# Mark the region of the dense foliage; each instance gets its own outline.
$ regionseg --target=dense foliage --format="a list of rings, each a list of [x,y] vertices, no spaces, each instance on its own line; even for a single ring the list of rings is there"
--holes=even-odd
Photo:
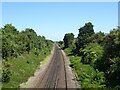
[[[49,44],[51,44],[51,41],[45,39],[45,37],[37,36],[36,32],[32,29],[28,29],[28,28],[24,31],[20,32],[13,26],[10,24],[8,24],[4,26],[5,27],[1,29],[2,31],[2,57],[3,59],[7,59],[9,57],[14,56],[12,57],[17,57],[19,55],[24,54],[22,53],[26,52],[30,53],[28,52],[33,51],[36,55],[40,54],[40,51],[41,53],[43,49],[47,46],[49,47]]]
[[[77,36],[78,40],[78,42],[76,42],[76,52],[77,50],[76,54],[81,55],[82,54],[79,50],[80,48],[84,48],[84,44],[85,46],[89,41],[88,37],[89,37],[94,34],[93,26],[91,22],[89,22],[84,25],[86,26],[84,26],[77,30],[79,30],[78,38]]]
[[[69,33],[65,34],[63,41],[64,39],[64,47],[66,48],[70,47],[74,38],[74,34],[72,33]]]
[[[80,84],[82,88],[102,88],[106,85],[104,85],[105,81],[104,73],[102,72],[98,72],[100,71],[96,70],[91,66],[86,64],[86,65],[83,64],[79,61],[83,58],[79,57],[70,56],[71,65],[76,72],[77,79],[79,84]]]
[[[0,32],[2,32],[2,50],[3,68],[3,79],[2,77],[3,86],[9,84],[9,85],[5,87],[7,87],[11,86],[12,87],[17,87],[16,84],[17,83],[17,85],[21,83],[23,83],[22,82],[23,77],[27,77],[24,79],[26,80],[30,74],[31,76],[37,68],[41,60],[43,60],[50,52],[52,48],[52,41],[48,40],[46,40],[44,36],[37,36],[36,32],[32,29],[26,28],[25,31],[23,31],[19,32],[14,26],[10,24],[6,24],[3,28],[0,29]],[[21,79],[21,80],[22,81],[17,80],[17,76],[20,77],[17,75],[24,75],[18,79],[22,78]],[[21,72],[24,71],[24,73]],[[14,79],[11,78],[15,77],[14,78]],[[15,81],[16,78],[16,83]],[[12,80],[13,82],[11,82]],[[19,81],[18,83],[17,81]]]
[[[92,23],[89,22],[79,29],[79,33],[77,38],[75,38],[72,41],[73,46],[66,48],[64,45],[65,49],[64,48],[65,52],[69,55],[71,55],[70,57],[71,65],[70,65],[74,70],[76,74],[78,81],[81,86],[81,88],[99,88],[103,87],[112,88],[120,88],[120,74],[119,76],[120,70],[120,27],[119,27],[115,29],[111,30],[109,34],[105,34],[101,32],[95,33],[94,32],[93,26]]]

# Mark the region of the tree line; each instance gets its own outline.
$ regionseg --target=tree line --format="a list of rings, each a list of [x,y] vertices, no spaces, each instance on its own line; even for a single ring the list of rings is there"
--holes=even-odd
[[[49,43],[50,45],[52,41],[48,40],[46,40],[44,36],[37,36],[36,32],[32,29],[26,28],[25,31],[23,31],[19,32],[15,27],[10,24],[8,24],[4,26],[5,27],[0,29],[2,33],[2,57],[3,59],[7,59],[9,57],[16,57],[24,53],[25,52],[29,52],[27,53],[33,52],[37,55],[39,55],[44,49],[45,48],[50,46]],[[46,53],[45,51],[44,53]]]
[[[38,62],[39,58],[43,58],[43,57],[45,58],[51,50],[53,45],[53,42],[51,40],[47,40],[44,36],[39,36],[41,35],[38,36],[34,30],[29,28],[27,28],[23,31],[20,32],[20,31],[16,29],[16,27],[11,24],[7,24],[2,28],[0,30],[1,35],[2,33],[2,57],[3,67],[2,80],[3,84],[9,83],[10,79],[11,78],[13,73],[12,74],[12,68],[13,70],[12,66],[15,66],[14,68],[16,68],[18,67],[16,66],[14,64],[18,65],[22,64],[25,60],[17,61],[16,59],[21,56],[25,54],[27,54],[33,56],[33,53],[35,57],[36,55],[36,58],[30,57],[33,58],[32,63],[35,63],[32,65],[30,60],[26,61],[26,64],[24,65],[30,64],[31,66],[31,71],[34,66],[34,64],[37,65],[38,65],[40,61],[39,60]],[[19,66],[17,70],[19,71],[20,70],[25,70],[25,69],[28,66],[22,66],[25,68],[20,67]],[[17,62],[19,61],[20,63]],[[15,71],[14,71],[13,72],[17,72]],[[38,61],[37,59],[38,57]],[[24,71],[26,72],[28,71]],[[38,64],[35,64],[36,63]]]
[[[114,88],[120,88],[120,74],[119,76],[120,70],[120,27],[118,27],[110,31],[110,33],[106,34],[105,34],[102,32],[101,31],[96,33],[94,31],[94,25],[90,22],[84,24],[84,26],[79,28],[79,32],[77,38],[74,38],[74,34],[73,33],[69,33],[65,34],[63,41],[60,41],[59,44],[65,51],[70,57],[71,65],[76,73],[76,74],[78,81],[82,88],[101,88],[105,87]]]

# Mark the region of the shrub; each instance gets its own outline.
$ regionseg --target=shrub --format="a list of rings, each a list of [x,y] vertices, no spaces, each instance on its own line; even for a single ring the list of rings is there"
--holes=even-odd
[[[7,68],[3,68],[2,78],[2,82],[5,83],[9,82],[11,74],[10,70]]]

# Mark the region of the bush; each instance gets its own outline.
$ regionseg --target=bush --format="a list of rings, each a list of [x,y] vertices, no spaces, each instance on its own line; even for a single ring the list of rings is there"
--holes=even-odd
[[[9,82],[11,74],[10,70],[7,68],[3,68],[2,78],[2,82],[5,83]]]
[[[103,88],[105,85],[105,81],[104,72],[99,72],[96,68],[95,70],[92,66],[88,65],[85,65],[81,63],[80,62],[82,58],[83,57],[79,57],[71,56],[70,57],[71,64],[73,68],[76,73],[77,79],[79,83],[81,86],[81,88]]]
[[[71,48],[67,48],[64,50],[67,55],[71,55],[72,49]]]
[[[80,85],[81,83],[82,88],[103,88],[105,85],[105,80],[104,73],[102,72],[98,72],[100,71],[96,70],[92,67],[88,65],[82,65],[81,63],[81,67],[80,65],[79,70],[76,70],[79,78],[78,78]]]
[[[87,45],[86,46],[83,50],[81,50],[83,54],[82,62],[85,64],[90,64],[95,67],[97,66],[97,65],[96,61],[98,61],[102,59],[104,52],[103,47],[96,43],[91,43]],[[96,62],[96,66],[95,64]]]

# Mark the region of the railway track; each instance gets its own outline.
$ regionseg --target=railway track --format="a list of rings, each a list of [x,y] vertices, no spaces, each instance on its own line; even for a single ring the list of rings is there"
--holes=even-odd
[[[67,90],[67,76],[66,71],[65,60],[63,55],[60,49],[56,44],[55,46],[54,53],[51,60],[49,65],[45,70],[43,74],[41,76],[38,83],[35,85],[35,88],[44,88],[46,89],[51,88],[55,88],[53,89],[58,88],[65,88]]]

